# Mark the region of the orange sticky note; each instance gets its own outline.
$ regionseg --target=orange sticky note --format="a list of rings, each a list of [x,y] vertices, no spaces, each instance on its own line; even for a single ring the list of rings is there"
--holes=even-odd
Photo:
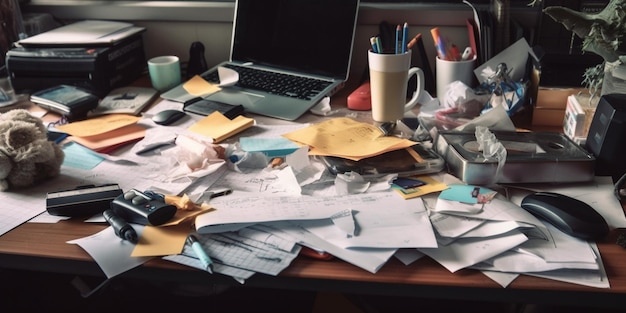
[[[226,117],[217,111],[193,124],[188,130],[195,133],[214,139],[213,140],[215,144],[225,139],[250,127],[254,124],[254,119],[245,117],[241,115],[231,120]]]
[[[141,117],[124,114],[111,114],[92,118],[85,120],[58,126],[56,128],[73,136],[84,137],[92,136],[102,134],[122,127],[136,123]]]
[[[183,84],[183,88],[190,94],[196,96],[206,95],[217,92],[222,89],[216,84],[212,84],[205,80],[201,77],[197,75],[193,76],[193,77]]]

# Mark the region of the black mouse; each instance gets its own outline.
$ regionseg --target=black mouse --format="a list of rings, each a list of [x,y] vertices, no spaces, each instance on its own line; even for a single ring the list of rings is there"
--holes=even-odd
[[[155,114],[152,118],[153,122],[160,125],[169,125],[175,122],[187,114],[183,111],[171,109],[167,109],[159,112]]]
[[[521,207],[525,209],[537,217],[546,221],[553,225],[558,229],[569,235],[586,240],[591,240],[600,239],[606,236],[609,232],[609,228],[605,219],[593,208],[586,203],[577,199],[561,194],[550,192],[538,192],[526,196],[521,203]]]

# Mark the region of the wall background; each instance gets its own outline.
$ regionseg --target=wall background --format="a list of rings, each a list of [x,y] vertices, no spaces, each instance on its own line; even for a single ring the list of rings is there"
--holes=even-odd
[[[189,59],[189,48],[192,42],[201,41],[206,48],[205,57],[210,67],[228,59],[231,39],[234,4],[226,2],[138,1],[50,0],[32,0],[21,9],[25,13],[48,13],[65,22],[87,19],[101,19],[126,21],[148,28],[143,38],[147,58],[162,55],[178,55],[184,63]],[[413,36],[421,31],[431,67],[434,71],[436,53],[430,32],[431,27],[439,26],[441,32],[460,47],[468,46],[468,38],[465,20],[474,16],[471,10],[466,4],[391,4],[361,3],[352,57],[351,78],[359,77],[365,68],[370,37],[378,33],[378,24],[384,20],[393,24],[408,22]],[[539,23],[538,9],[523,7],[510,9],[511,14],[527,28],[534,30]],[[320,24],[325,21],[320,16]]]

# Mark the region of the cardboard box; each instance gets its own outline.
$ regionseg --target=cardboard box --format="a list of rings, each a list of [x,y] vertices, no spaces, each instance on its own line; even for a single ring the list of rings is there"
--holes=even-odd
[[[567,98],[571,95],[577,94],[581,92],[586,92],[586,88],[553,88],[539,87],[536,106],[533,111],[532,126],[553,126],[562,127],[565,116],[565,114],[567,103]]]

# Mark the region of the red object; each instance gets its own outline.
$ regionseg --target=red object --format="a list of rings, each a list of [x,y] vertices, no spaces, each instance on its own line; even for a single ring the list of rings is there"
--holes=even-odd
[[[334,258],[334,256],[328,253],[324,252],[320,252],[305,246],[301,246],[300,254],[308,257],[323,260],[330,260]]]
[[[348,109],[355,110],[360,110],[364,111],[367,110],[371,110],[371,99],[370,82],[368,81],[353,91],[347,98],[347,105]]]

